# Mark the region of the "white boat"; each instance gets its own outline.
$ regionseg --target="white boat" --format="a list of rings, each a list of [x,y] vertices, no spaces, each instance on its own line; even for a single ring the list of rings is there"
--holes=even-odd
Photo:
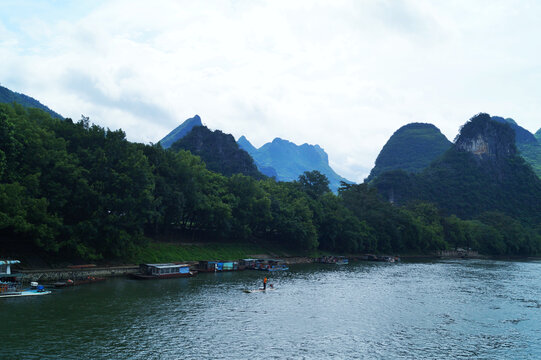
[[[0,294],[0,298],[16,297],[29,296],[35,296],[51,294],[51,291],[45,290],[29,289],[31,290],[25,290],[17,292],[13,292],[5,293]]]

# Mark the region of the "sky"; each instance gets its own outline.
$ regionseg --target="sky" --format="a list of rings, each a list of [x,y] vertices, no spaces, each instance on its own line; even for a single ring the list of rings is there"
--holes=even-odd
[[[511,118],[533,133],[541,127],[541,1],[350,0],[309,1],[255,0],[194,1],[82,0],[72,1],[0,0],[0,85],[33,97],[62,115],[77,120],[84,114],[95,124],[112,129],[123,129],[131,142],[156,143],[184,120],[198,114],[209,128],[233,134],[237,140],[243,134],[257,147],[278,137],[300,144],[319,144],[329,155],[330,164],[336,172],[352,181],[363,182],[384,144],[398,128],[412,122],[433,123],[452,141],[465,121],[480,112]]]

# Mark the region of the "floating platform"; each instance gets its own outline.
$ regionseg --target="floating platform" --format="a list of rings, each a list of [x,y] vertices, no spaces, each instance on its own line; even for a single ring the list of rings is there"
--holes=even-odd
[[[248,290],[250,289],[243,289],[242,291],[246,293],[252,293],[263,292],[275,290],[274,286],[273,288],[270,287],[266,289],[259,288],[259,289]]]

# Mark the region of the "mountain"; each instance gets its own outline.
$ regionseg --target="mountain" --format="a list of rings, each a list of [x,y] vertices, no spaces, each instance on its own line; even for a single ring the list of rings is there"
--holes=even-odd
[[[198,126],[202,126],[201,118],[197,114],[195,116],[186,120],[162,139],[159,142],[163,148],[167,149],[174,143],[189,133],[194,127]]]
[[[237,140],[238,145],[243,149],[249,153],[252,153],[257,151],[257,148],[254,147],[244,135]]]
[[[257,149],[251,144],[245,136],[241,136],[237,141],[239,147],[247,152],[253,157],[253,153],[257,153]],[[264,174],[266,176],[277,179],[279,178],[279,176],[276,170],[271,166],[267,166],[261,165],[256,162],[255,162],[260,172]]]
[[[239,146],[250,154],[261,171],[270,168],[274,169],[277,174],[276,179],[279,181],[294,181],[306,171],[317,170],[328,178],[331,190],[336,192],[339,186],[341,181],[352,183],[337,174],[329,165],[327,153],[318,145],[314,145],[304,144],[299,146],[289,141],[277,138],[257,149],[243,136],[238,141]]]
[[[265,176],[259,172],[251,156],[245,151],[240,148],[231,134],[226,134],[218,130],[212,131],[204,126],[195,126],[183,137],[171,145],[170,149],[177,151],[181,149],[188,150],[193,154],[199,156],[205,163],[208,169],[229,176],[240,173],[260,180]]]
[[[387,171],[394,170],[403,170],[407,172],[419,172],[425,168],[434,160],[440,156],[453,145],[440,131],[437,127],[431,124],[423,123],[411,123],[400,128],[394,133],[383,147],[376,160],[375,165],[366,181],[369,182],[380,174]]]
[[[536,136],[520,126],[511,118],[504,118],[493,115],[492,119],[501,123],[507,123],[515,131],[515,142],[520,154],[532,167],[538,176],[541,178],[541,141]]]
[[[527,223],[537,225],[541,222],[541,181],[518,153],[515,143],[515,132],[508,123],[502,123],[494,120],[487,114],[479,114],[471,119],[463,127],[454,145],[441,157],[420,173],[413,174],[402,171],[393,171],[381,174],[373,184],[386,199],[399,204],[403,204],[418,200],[435,203],[448,214],[454,214],[465,219],[471,219],[490,211],[497,211]]]
[[[541,127],[535,134],[535,136],[539,143],[540,141],[541,143]]]
[[[0,103],[11,103],[15,102],[27,108],[37,108],[43,110],[48,113],[52,116],[56,118],[63,119],[63,117],[46,106],[42,104],[37,100],[33,98],[26,95],[11,91],[7,88],[0,86]]]

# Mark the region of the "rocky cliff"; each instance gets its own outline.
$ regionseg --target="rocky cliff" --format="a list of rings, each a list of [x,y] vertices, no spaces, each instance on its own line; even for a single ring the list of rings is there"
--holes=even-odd
[[[462,127],[460,134],[456,140],[455,145],[458,150],[465,151],[474,154],[477,159],[482,160],[497,160],[511,157],[517,154],[517,149],[515,143],[515,133],[507,123],[502,123],[492,120],[489,114],[480,113],[471,119]]]

